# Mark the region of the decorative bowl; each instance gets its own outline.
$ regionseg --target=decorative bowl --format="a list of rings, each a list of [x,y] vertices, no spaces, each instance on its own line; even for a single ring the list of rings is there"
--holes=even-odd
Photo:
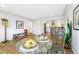
[[[29,49],[33,48],[37,46],[37,42],[35,40],[33,44],[33,42],[28,42],[27,44],[25,41],[23,45],[22,45],[24,48]]]

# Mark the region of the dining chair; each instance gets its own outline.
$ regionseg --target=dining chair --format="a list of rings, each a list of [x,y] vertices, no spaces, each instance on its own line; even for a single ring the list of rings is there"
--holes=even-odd
[[[64,36],[64,30],[63,32],[64,28],[55,28],[55,34],[53,35],[51,35],[51,40],[53,40],[53,45],[52,46],[47,53],[50,54],[64,54],[64,38],[65,34]]]

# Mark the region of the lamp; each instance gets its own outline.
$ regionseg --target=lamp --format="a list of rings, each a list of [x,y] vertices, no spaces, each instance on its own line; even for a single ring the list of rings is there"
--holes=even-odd
[[[52,28],[56,27],[55,26],[55,24],[53,20],[52,23],[50,26]]]
[[[56,27],[61,27],[63,26],[59,23],[55,24]]]
[[[46,27],[50,28],[48,27],[52,26],[48,23],[46,25]]]
[[[4,39],[3,43],[7,42],[7,32],[8,20],[5,18],[0,19],[2,20],[2,25],[4,26],[5,36],[5,41]]]

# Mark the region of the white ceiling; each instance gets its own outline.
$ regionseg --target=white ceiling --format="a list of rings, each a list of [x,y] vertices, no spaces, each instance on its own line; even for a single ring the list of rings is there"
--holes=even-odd
[[[5,4],[5,7],[3,4],[3,8],[0,4],[0,10],[10,13],[18,15],[32,19],[36,19],[49,16],[54,16],[55,17],[59,16],[63,16],[65,6],[67,5],[63,4]]]

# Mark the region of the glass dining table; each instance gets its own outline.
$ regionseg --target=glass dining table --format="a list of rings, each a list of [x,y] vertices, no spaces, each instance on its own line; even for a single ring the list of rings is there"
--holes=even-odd
[[[33,48],[29,49],[26,49],[23,47],[22,46],[26,40],[27,39],[23,39],[19,41],[18,41],[16,45],[16,50],[23,54],[47,54],[48,52],[51,48],[53,44],[53,42],[49,39],[45,41],[38,41],[37,40],[38,44],[35,48],[31,49]]]

